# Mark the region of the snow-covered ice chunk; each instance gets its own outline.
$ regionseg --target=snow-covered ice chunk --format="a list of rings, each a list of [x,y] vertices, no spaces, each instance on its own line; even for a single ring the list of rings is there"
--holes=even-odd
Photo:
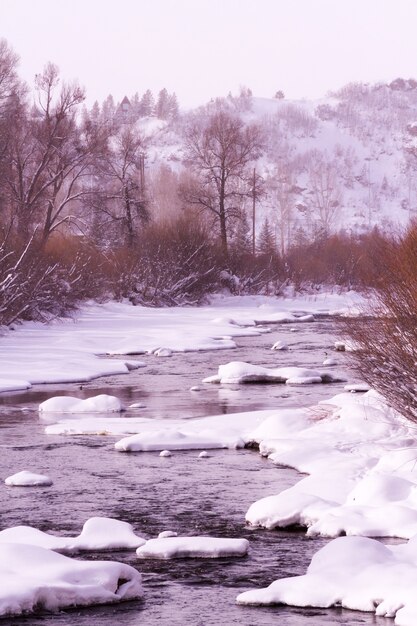
[[[275,342],[271,348],[271,350],[282,351],[288,350],[288,345],[284,342],[280,340],[279,340]]]
[[[199,453],[198,458],[208,458],[209,456],[208,452],[205,450],[203,450],[203,451]]]
[[[354,392],[367,392],[371,389],[369,385],[366,383],[353,383],[351,384],[345,385],[344,389],[345,391]]]
[[[345,378],[335,374],[297,367],[268,368],[243,362],[235,361],[219,366],[218,370],[218,374],[204,379],[203,383],[239,384],[246,383],[267,382],[297,384],[305,384],[335,382],[345,381]]]
[[[58,536],[44,532],[29,526],[18,526],[5,529],[0,532],[0,544],[9,543],[34,545],[46,549],[69,553],[81,551],[100,551],[134,549],[144,544],[145,540],[135,534],[132,525],[126,522],[109,518],[99,517],[93,517],[86,521],[80,534],[75,537]]]
[[[201,386],[195,385],[190,388],[190,391],[194,392],[198,392],[202,390]]]
[[[124,362],[128,370],[131,371],[141,368],[146,367],[146,363],[142,361],[138,361],[126,360]]]
[[[314,321],[314,315],[312,314],[301,313],[297,314],[289,312],[280,311],[274,313],[272,312],[264,316],[259,314],[259,313],[255,315],[255,320],[256,324],[273,324],[271,323],[279,324],[283,324],[299,322],[307,322]]]
[[[249,547],[249,542],[245,539],[239,539],[219,538],[203,536],[199,537],[167,537],[148,540],[145,545],[137,549],[136,553],[141,558],[158,558],[162,559],[179,558],[210,558],[233,557],[240,557],[246,555]]]
[[[414,538],[407,544],[396,546],[386,546],[373,539],[358,537],[342,537],[332,541],[314,555],[305,575],[276,580],[269,587],[245,592],[237,596],[237,604],[262,605],[284,604],[302,607],[322,607],[341,606],[353,610],[373,612],[378,616],[395,618],[394,623],[398,626],[414,626],[417,621],[417,602],[415,592],[415,581],[417,573],[417,563]]]
[[[105,394],[102,394],[82,400],[78,398],[70,396],[58,396],[50,398],[39,405],[39,412],[44,413],[96,413],[119,412],[123,411],[123,406],[121,402],[117,397]]]
[[[163,532],[159,533],[158,538],[163,539],[161,538],[176,537],[179,535],[174,531],[161,531]]]
[[[5,479],[5,484],[9,486],[49,486],[53,484],[52,479],[46,475],[33,473],[27,470],[23,470]]]
[[[110,561],[79,561],[37,546],[8,543],[0,545],[0,616],[17,615],[34,611],[42,608],[48,611],[54,611],[64,608],[117,602],[142,597],[143,593],[140,574],[132,566]]]
[[[172,456],[172,454],[170,450],[162,450],[159,455],[161,457],[168,457]]]
[[[165,347],[159,347],[149,351],[148,353],[158,357],[170,357],[173,355],[173,351],[169,348]]]
[[[243,447],[244,443],[242,439],[234,433],[230,435],[220,432],[217,434],[214,432],[189,432],[172,429],[166,429],[161,431],[149,432],[145,432],[123,438],[115,444],[116,451],[127,452],[170,450],[184,450],[214,448],[236,448]]]
[[[336,341],[334,344],[335,350],[338,351],[346,351],[346,343],[342,341]]]
[[[331,357],[327,357],[323,362],[323,366],[332,366],[337,365],[337,360]]]

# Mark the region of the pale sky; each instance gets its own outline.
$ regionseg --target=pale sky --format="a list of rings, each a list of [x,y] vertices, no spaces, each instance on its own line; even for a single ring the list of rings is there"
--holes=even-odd
[[[206,102],[212,97],[237,94],[241,85],[250,86],[255,96],[272,97],[279,88],[290,98],[320,98],[331,90],[353,81],[370,82],[389,81],[397,77],[417,77],[417,0],[0,0],[0,33],[20,56],[20,75],[32,85],[35,73],[40,72],[47,61],[52,61],[60,67],[62,78],[68,81],[76,79],[86,88],[88,102],[101,101],[111,92],[117,101],[136,92],[142,95],[149,87],[156,95],[162,87],[176,92],[181,107],[190,107]]]

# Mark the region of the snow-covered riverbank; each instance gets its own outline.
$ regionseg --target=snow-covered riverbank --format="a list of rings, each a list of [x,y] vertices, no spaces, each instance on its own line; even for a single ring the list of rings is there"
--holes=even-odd
[[[378,615],[394,616],[398,610],[397,624],[408,626],[415,623],[416,606],[411,593],[406,592],[399,571],[404,572],[408,586],[417,572],[413,537],[417,534],[417,440],[413,427],[384,404],[383,399],[371,391],[367,393],[342,393],[316,405],[297,408],[279,408],[184,420],[124,415],[117,400],[107,401],[90,399],[86,409],[74,410],[74,399],[48,400],[40,416],[47,421],[45,429],[49,435],[104,434],[115,438],[117,451],[171,450],[174,456],[191,449],[237,447],[256,442],[262,454],[278,465],[291,466],[306,474],[296,485],[277,494],[271,484],[270,495],[250,505],[246,518],[249,525],[270,528],[299,524],[306,527],[309,535],[335,537],[340,534],[380,537],[393,536],[412,540],[403,550],[387,548],[369,539],[350,541],[338,539],[314,558],[305,582],[292,578],[273,585],[267,592],[255,590],[239,595],[238,603],[258,604],[283,603],[319,606],[343,605],[354,609],[376,611]],[[95,356],[107,353],[153,353],[158,346],[166,352],[212,349],[232,347],[236,336],[268,332],[264,325],[287,321],[292,325],[306,315],[318,315],[345,308],[347,302],[336,296],[319,296],[312,300],[218,299],[213,306],[200,309],[150,310],[124,305],[90,305],[82,311],[79,320],[58,322],[51,327],[37,329],[32,325],[10,332],[0,347],[6,357],[7,348],[10,367],[22,373],[27,383],[37,382],[31,378],[36,363],[38,379],[52,375],[54,381],[88,373],[92,377],[100,375],[103,362],[118,369],[120,362],[127,369],[133,365]],[[362,570],[360,590],[352,587],[353,562]],[[321,376],[295,376],[298,384],[320,383]],[[5,385],[12,370],[2,366]],[[335,562],[341,572],[337,579],[334,575]],[[327,585],[330,591],[323,595],[322,590]],[[50,366],[42,371],[42,362]]]
[[[238,297],[214,297],[211,305],[202,307],[156,308],[136,307],[125,303],[86,304],[78,312],[74,319],[59,319],[48,325],[37,323],[25,323],[0,336],[0,392],[29,388],[31,384],[81,382],[104,375],[128,373],[130,368],[142,365],[125,359],[99,358],[105,355],[127,355],[151,353],[167,357],[172,352],[233,349],[236,345],[235,337],[255,336],[268,331],[268,324],[287,323],[295,324],[307,314],[319,315],[351,309],[360,303],[360,297],[354,293],[342,294],[325,294],[287,299],[258,296]]]

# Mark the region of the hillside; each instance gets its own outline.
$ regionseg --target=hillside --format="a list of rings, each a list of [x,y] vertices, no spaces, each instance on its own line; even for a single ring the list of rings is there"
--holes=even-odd
[[[257,174],[263,177],[266,192],[257,207],[257,220],[259,227],[266,216],[277,232],[282,231],[285,223],[285,248],[299,232],[309,235],[321,228],[331,232],[364,233],[376,226],[383,231],[390,231],[404,226],[417,215],[417,191],[416,168],[417,82],[397,80],[389,85],[372,85],[352,84],[324,99],[316,101],[256,98],[249,96],[229,97],[221,101],[240,114],[245,121],[259,123],[264,130],[266,141],[265,152],[256,165]],[[162,166],[178,174],[183,170],[181,131],[189,113],[183,113],[175,120],[167,122],[153,118],[143,118],[137,122],[149,139],[147,166],[152,173]]]

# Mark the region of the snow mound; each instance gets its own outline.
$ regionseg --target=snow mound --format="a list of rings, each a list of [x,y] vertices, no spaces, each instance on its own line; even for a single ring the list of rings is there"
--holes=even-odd
[[[37,546],[8,543],[0,545],[0,616],[17,615],[34,611],[42,608],[48,611],[56,611],[63,608],[109,603],[138,598],[143,595],[140,574],[131,566],[109,561],[79,561]]]
[[[5,479],[5,484],[9,486],[49,486],[53,484],[52,480],[49,476],[40,474],[36,474],[25,470],[23,470]]]
[[[113,519],[100,517],[93,517],[86,521],[80,535],[75,537],[64,537],[46,533],[29,526],[17,526],[0,531],[0,544],[10,543],[19,544],[26,544],[60,552],[98,551],[134,549],[144,544],[145,540],[135,534],[132,527],[129,523]]]
[[[218,370],[218,374],[204,379],[204,383],[236,384],[266,382],[276,383],[299,384],[327,383],[332,382],[344,382],[346,379],[338,375],[320,371],[297,367],[268,368],[243,362],[235,361],[219,366]]]
[[[416,539],[411,540],[408,544],[397,546],[386,546],[373,539],[356,537],[342,537],[332,541],[315,554],[305,575],[280,579],[274,582],[267,588],[248,591],[237,596],[237,603],[244,605],[263,605],[284,604],[302,607],[321,607],[342,606],[348,609],[371,612],[375,612],[376,616],[396,618],[394,622],[397,626],[414,626],[417,622],[417,602],[415,592],[415,581],[417,573],[416,546]]]
[[[83,400],[70,396],[57,396],[49,399],[40,404],[38,409],[40,413],[96,413],[119,412],[123,411],[123,405],[117,397],[104,394],[102,394]]]
[[[157,558],[161,559],[180,558],[210,558],[233,557],[240,557],[246,555],[249,547],[249,542],[245,539],[216,538],[212,537],[200,536],[202,537],[165,537],[148,540],[145,545],[136,550],[137,555],[141,558]]]

